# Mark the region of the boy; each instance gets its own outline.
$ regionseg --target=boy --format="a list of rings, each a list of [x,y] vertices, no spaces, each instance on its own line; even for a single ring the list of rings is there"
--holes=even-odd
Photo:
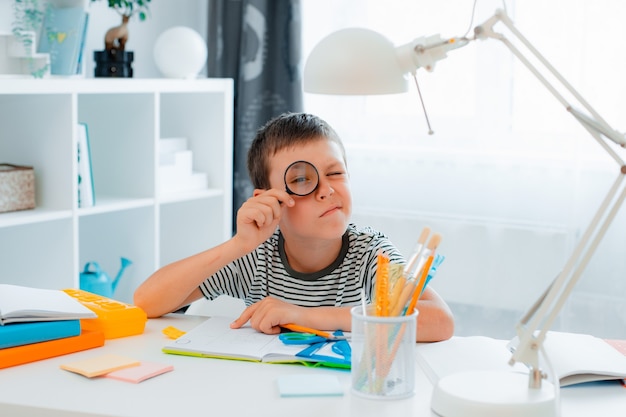
[[[157,317],[175,310],[203,297],[212,299],[222,294],[244,299],[247,307],[230,326],[237,329],[249,321],[253,329],[270,334],[279,333],[281,324],[294,323],[312,328],[349,331],[351,327],[350,307],[361,303],[361,289],[365,290],[367,300],[372,300],[377,255],[381,250],[394,262],[404,262],[403,257],[386,237],[370,228],[359,229],[349,223],[352,205],[344,146],[336,133],[326,122],[315,116],[303,113],[286,113],[270,121],[258,131],[248,153],[248,170],[255,189],[252,196],[237,212],[237,233],[225,243],[161,268],[140,286],[135,293],[135,304],[144,309],[149,317]],[[426,288],[418,304],[418,341],[437,341],[451,338],[454,328],[452,315],[444,301],[432,289]],[[311,170],[286,170],[295,163]]]

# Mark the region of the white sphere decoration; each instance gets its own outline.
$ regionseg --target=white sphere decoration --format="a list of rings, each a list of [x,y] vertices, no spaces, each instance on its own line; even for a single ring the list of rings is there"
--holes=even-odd
[[[155,61],[157,67],[164,77],[171,78],[196,78],[206,63],[207,55],[207,47],[206,43],[199,33],[190,28],[182,26],[177,26],[164,31],[157,39],[155,43],[153,52]]]

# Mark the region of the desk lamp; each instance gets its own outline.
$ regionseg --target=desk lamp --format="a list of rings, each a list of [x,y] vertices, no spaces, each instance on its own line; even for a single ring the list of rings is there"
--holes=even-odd
[[[419,67],[432,71],[437,61],[446,57],[448,52],[476,40],[496,39],[504,43],[512,52],[606,151],[619,166],[619,174],[561,272],[520,320],[516,327],[518,342],[509,362],[510,366],[519,361],[528,367],[529,373],[484,371],[462,372],[441,378],[435,386],[430,406],[434,412],[445,417],[466,416],[554,416],[560,414],[559,388],[558,379],[554,376],[555,384],[550,383],[539,361],[539,352],[544,356],[543,345],[546,335],[618,211],[626,196],[626,164],[617,151],[626,147],[626,137],[609,126],[600,116],[533,46],[517,29],[503,10],[497,10],[493,16],[475,28],[473,38],[463,37],[444,39],[437,35],[417,38],[413,42],[397,47],[380,34],[366,29],[355,28],[340,30],[321,40],[314,48],[309,56],[304,69],[304,88],[306,92],[326,94],[388,94],[408,91],[407,73],[414,75]],[[493,26],[501,21],[538,63],[544,72],[551,73],[557,83],[551,83],[533,63],[503,34],[495,32]],[[569,103],[559,90],[567,90],[582,109]],[[549,358],[545,358],[549,371]]]

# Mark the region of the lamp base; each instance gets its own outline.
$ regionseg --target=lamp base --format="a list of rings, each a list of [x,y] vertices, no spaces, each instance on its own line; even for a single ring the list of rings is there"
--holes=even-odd
[[[434,390],[431,402],[431,408],[437,415],[445,417],[499,417],[503,416],[514,417],[530,416],[537,417],[553,417],[558,415],[554,385],[544,380],[540,389],[532,389],[528,387],[529,375],[524,373],[501,371],[474,371],[453,374],[440,379]]]

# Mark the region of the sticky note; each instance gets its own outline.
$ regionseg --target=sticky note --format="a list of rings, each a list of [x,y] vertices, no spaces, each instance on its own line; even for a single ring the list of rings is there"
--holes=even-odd
[[[93,377],[103,375],[117,370],[133,366],[137,366],[141,363],[134,359],[118,355],[108,354],[100,356],[61,365],[61,369],[80,374],[90,378]]]
[[[106,377],[133,383],[138,383],[148,379],[173,370],[174,366],[152,362],[142,362],[137,366],[130,367],[108,373],[104,375]]]
[[[186,332],[172,326],[168,326],[163,329],[162,328],[162,333],[166,336],[171,339],[176,339],[180,337],[186,333]]]
[[[293,375],[286,375],[279,377],[277,381],[279,390],[281,397],[331,396],[343,396],[343,389],[340,384],[338,377],[336,375],[314,374],[295,374]]]

